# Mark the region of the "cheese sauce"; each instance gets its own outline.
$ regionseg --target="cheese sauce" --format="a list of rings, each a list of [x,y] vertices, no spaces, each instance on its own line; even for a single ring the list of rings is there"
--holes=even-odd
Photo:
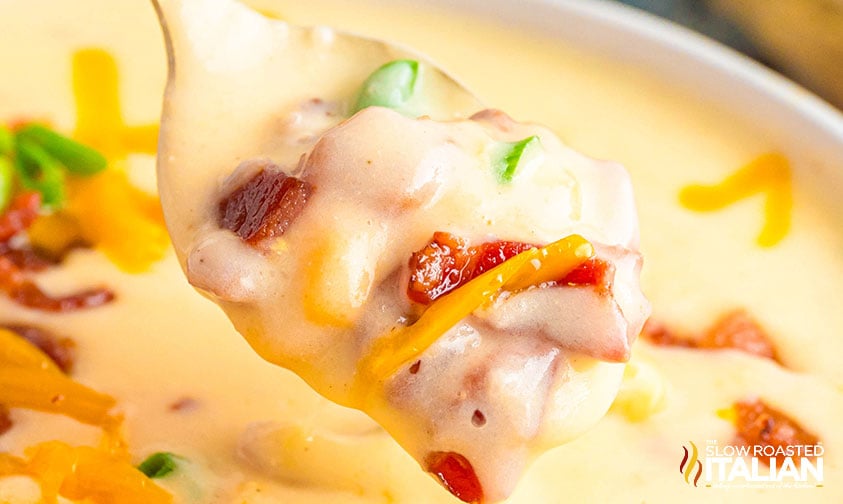
[[[610,414],[584,436],[539,458],[517,487],[510,502],[651,501],[791,502],[794,498],[834,501],[843,498],[840,487],[843,440],[836,427],[843,405],[843,376],[836,360],[843,350],[843,313],[833,308],[840,294],[839,218],[817,206],[796,179],[791,233],[777,246],[763,250],[754,242],[764,216],[760,205],[751,199],[716,214],[695,214],[679,207],[679,190],[692,183],[716,183],[765,151],[783,149],[797,160],[810,156],[765,138],[745,120],[700,102],[628,67],[558,46],[552,41],[456,14],[373,4],[280,2],[260,5],[295,23],[330,25],[404,43],[432,57],[487,102],[509,112],[514,118],[547,124],[575,148],[595,157],[622,161],[631,172],[636,189],[645,264],[644,288],[659,319],[691,331],[702,328],[725,310],[744,306],[763,322],[787,368],[738,352],[657,348],[640,341],[634,345],[624,391]],[[113,287],[119,300],[106,307],[64,315],[43,315],[0,300],[1,321],[32,323],[76,339],[80,351],[74,378],[117,398],[124,413],[126,438],[138,462],[153,451],[171,451],[187,459],[182,472],[158,482],[175,493],[177,502],[449,502],[454,500],[369,419],[323,400],[292,373],[264,362],[251,350],[218,309],[187,285],[173,253],[140,276],[122,273],[98,252],[74,252],[64,266],[38,278],[50,291],[72,290],[95,279]],[[0,5],[0,57],[3,68],[21,69],[14,78],[0,80],[0,118],[45,117],[66,132],[74,128],[69,60],[76,48],[102,46],[117,57],[122,85],[120,96],[127,124],[146,124],[158,118],[166,61],[153,11],[144,1],[123,1],[118,8],[104,0],[73,2],[8,2]],[[717,412],[748,396],[761,396],[818,436],[825,447],[823,488],[798,489],[694,488],[677,472],[688,440],[730,442],[735,428]],[[14,410],[15,427],[0,438],[0,450],[21,453],[26,446],[48,439],[95,443],[98,431],[61,417]],[[130,174],[142,186],[152,188],[153,158],[137,154],[129,159]],[[11,479],[0,484],[0,501],[25,502],[26,484]],[[636,423],[627,418],[625,403],[649,404]]]

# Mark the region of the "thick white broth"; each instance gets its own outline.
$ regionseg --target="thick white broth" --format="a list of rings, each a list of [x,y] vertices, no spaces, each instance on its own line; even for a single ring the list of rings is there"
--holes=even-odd
[[[645,261],[644,288],[659,318],[688,329],[699,329],[730,307],[745,306],[767,327],[790,370],[744,354],[656,348],[639,341],[633,348],[633,364],[652,369],[665,396],[664,410],[635,425],[613,412],[585,436],[540,458],[517,488],[511,502],[645,501],[650,502],[778,502],[839,500],[843,441],[837,425],[843,405],[838,357],[843,349],[843,313],[838,309],[843,273],[839,216],[818,205],[797,177],[793,230],[775,249],[759,249],[753,242],[760,226],[760,202],[752,199],[716,214],[695,214],[679,208],[676,195],[686,183],[717,181],[763,151],[782,150],[800,163],[794,169],[807,175],[811,154],[760,134],[749,117],[739,118],[640,72],[521,32],[428,10],[322,1],[273,3],[271,8],[292,22],[326,24],[403,42],[431,56],[481,97],[521,119],[549,124],[568,144],[594,157],[622,161],[630,171],[636,188]],[[112,306],[61,316],[32,313],[0,299],[1,320],[35,323],[76,339],[79,349],[76,378],[117,398],[126,414],[126,437],[138,460],[161,448],[185,455],[193,464],[185,477],[162,483],[177,492],[177,502],[451,502],[451,498],[392,441],[362,416],[327,403],[289,372],[265,363],[251,350],[218,309],[187,285],[172,253],[144,275],[123,275],[96,252],[79,252],[61,269],[38,279],[57,291],[100,279],[114,287],[121,299]],[[73,129],[69,60],[74,48],[94,45],[110,49],[121,65],[123,107],[128,122],[150,122],[158,118],[165,71],[163,47],[151,7],[144,0],[71,2],[13,1],[0,4],[0,67],[22,69],[0,81],[0,119],[22,116],[50,117],[60,129]],[[731,439],[731,425],[716,416],[716,411],[747,395],[761,395],[819,436],[826,448],[824,489],[719,490],[689,487],[676,473],[687,440]],[[0,438],[0,450],[21,453],[25,446],[49,438],[95,443],[97,432],[67,419],[15,410],[15,428]],[[294,437],[286,444],[290,456],[267,471],[247,464],[236,447],[269,464],[278,452],[241,438],[251,422],[293,422],[300,432],[319,433],[319,429],[351,436]],[[141,156],[132,159],[132,173],[149,188],[154,160]],[[198,399],[200,407],[190,413],[172,414],[167,406],[185,395]]]

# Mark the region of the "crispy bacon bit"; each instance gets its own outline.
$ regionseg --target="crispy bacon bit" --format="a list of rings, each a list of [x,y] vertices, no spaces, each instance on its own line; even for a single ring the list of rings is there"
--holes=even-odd
[[[614,265],[597,258],[593,258],[584,262],[578,266],[562,279],[558,283],[562,285],[577,286],[583,286],[592,285],[597,286],[604,291],[609,291],[612,285],[612,281],[614,277]]]
[[[436,476],[443,486],[455,496],[464,502],[473,503],[482,503],[484,498],[481,485],[470,462],[461,454],[450,452],[432,452],[426,458],[427,471]]]
[[[4,291],[8,297],[17,303],[29,308],[46,311],[63,312],[99,306],[114,300],[113,292],[104,288],[97,288],[62,297],[53,297],[45,293],[33,282],[25,278],[22,271],[18,268],[7,258],[0,255],[0,290]]]
[[[46,294],[34,283],[26,278],[24,271],[39,271],[51,265],[51,261],[40,256],[30,248],[14,248],[8,243],[11,238],[29,228],[38,216],[42,198],[38,192],[23,192],[16,196],[9,207],[0,217],[0,289],[12,300],[26,307],[48,311],[62,312],[101,305],[112,300],[114,296],[112,292],[106,289],[94,289],[63,297],[53,297]]]
[[[662,346],[672,346],[688,348],[697,348],[697,341],[689,337],[679,337],[676,332],[671,330],[664,324],[650,317],[646,322],[641,333],[641,337],[646,340],[655,345]]]
[[[722,317],[711,327],[707,330],[701,345],[707,348],[731,348],[762,357],[778,361],[773,345],[764,329],[744,310],[735,310]]]
[[[489,270],[524,251],[537,247],[531,244],[507,241],[497,241],[483,244],[472,248],[475,252],[476,256],[476,263],[471,277],[477,276]]]
[[[719,319],[701,335],[686,335],[678,334],[662,324],[651,319],[647,321],[642,332],[642,337],[654,344],[664,346],[674,346],[703,349],[732,349],[737,350],[781,363],[776,353],[773,345],[766,331],[745,310],[739,309],[727,313]]]
[[[411,274],[408,289],[408,294],[411,300],[419,303],[426,304],[458,287],[470,279],[468,270],[471,259],[471,253],[464,240],[452,234],[443,232],[435,232],[431,241],[424,248],[412,254],[409,264]]]
[[[37,192],[24,192],[17,195],[12,201],[8,208],[0,217],[0,242],[5,242],[20,232],[28,228],[35,220],[38,216],[39,210],[41,206],[41,195]]]
[[[815,435],[808,432],[794,420],[782,412],[774,409],[759,399],[742,401],[735,403],[734,407],[736,414],[737,441],[750,446],[769,446],[777,449],[781,447],[796,446],[816,446],[819,440]],[[777,466],[781,467],[780,457],[774,456]],[[764,457],[759,457],[767,464],[768,459]]]
[[[37,251],[30,248],[11,248],[5,243],[0,243],[0,256],[7,258],[19,269],[23,271],[34,272],[42,271],[56,264],[56,261],[46,257]]]
[[[537,246],[532,244],[508,241],[493,241],[470,247],[463,238],[444,232],[436,232],[429,243],[411,256],[409,263],[410,277],[407,293],[411,300],[423,304],[427,304],[466,283],[477,276],[495,267],[521,253]],[[595,286],[602,291],[608,291],[611,287],[614,266],[596,257],[587,261],[556,282],[557,285],[581,286]]]
[[[13,425],[8,408],[1,404],[0,405],[0,436],[7,432],[11,429]]]
[[[236,233],[242,239],[253,246],[266,247],[271,240],[282,235],[302,212],[312,191],[312,186],[297,178],[288,176],[272,164],[264,167],[253,177],[222,200],[219,205],[219,225]]]
[[[10,324],[1,327],[17,334],[38,348],[50,358],[60,369],[66,373],[71,373],[74,364],[76,351],[76,344],[71,338],[61,338],[43,329],[31,326]]]

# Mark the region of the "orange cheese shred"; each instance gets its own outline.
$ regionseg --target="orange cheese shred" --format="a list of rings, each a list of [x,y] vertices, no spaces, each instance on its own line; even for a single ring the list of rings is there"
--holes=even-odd
[[[73,380],[62,372],[54,362],[39,349],[22,337],[8,330],[0,330],[0,404],[13,408],[23,408],[65,415],[84,423],[102,427],[108,430],[113,428],[120,421],[110,413],[116,402],[110,396],[100,393]]]
[[[517,255],[475,278],[450,293],[434,301],[414,324],[398,329],[376,341],[370,353],[362,359],[358,367],[355,389],[355,401],[364,402],[372,384],[379,383],[395,373],[398,368],[414,360],[448,330],[480,306],[492,301],[502,290],[515,291],[563,277],[595,254],[593,246],[581,236],[571,235],[541,248],[532,248]]]
[[[17,457],[8,453],[0,453],[0,477],[16,475],[28,476],[40,485],[42,503],[55,504],[59,496],[77,501],[101,504],[170,504],[173,497],[132,465],[124,443],[118,433],[121,420],[110,412],[116,403],[112,397],[98,392],[75,381],[66,375],[38,348],[22,337],[8,330],[0,329],[0,404],[12,408],[23,408],[65,415],[87,424],[101,427],[105,434],[99,447],[74,447],[59,441],[48,441],[25,449],[26,458]]]
[[[122,270],[131,273],[143,272],[164,256],[170,244],[158,198],[144,192],[131,184],[126,173],[116,169],[110,169],[91,177],[73,180],[70,186],[70,197],[65,211],[78,222],[82,238],[100,250],[116,265]]]
[[[172,496],[131,464],[127,456],[88,446],[75,447],[59,441],[48,441],[26,449],[27,460],[0,453],[0,476],[22,475],[30,477],[40,485],[42,501],[48,504],[56,504],[59,496],[81,502],[101,504],[168,504],[173,502]]]
[[[70,185],[70,198],[64,214],[75,222],[83,240],[97,247],[123,271],[135,273],[144,271],[163,256],[169,245],[160,204],[157,197],[145,193],[131,184],[127,175],[122,168],[128,155],[135,153],[153,154],[157,151],[158,124],[127,125],[122,113],[119,95],[119,75],[116,61],[106,50],[91,48],[75,52],[73,59],[73,84],[76,106],[76,127],[73,138],[99,150],[109,161],[109,169],[91,177],[73,179]],[[36,241],[50,243],[49,237],[41,236]]]
[[[707,212],[718,211],[743,199],[762,193],[765,197],[763,226],[756,242],[763,247],[771,247],[779,243],[790,231],[793,200],[790,163],[786,157],[778,153],[767,153],[758,157],[735,172],[719,183],[711,185],[694,184],[684,187],[680,193],[680,202],[685,208],[699,212]]]
[[[73,81],[77,120],[74,138],[98,150],[111,161],[125,159],[129,153],[141,153],[154,154],[157,148],[158,124],[130,126],[125,123],[120,103],[119,92],[119,76],[116,62],[109,52],[101,49],[92,48],[78,51],[74,54],[72,63]]]

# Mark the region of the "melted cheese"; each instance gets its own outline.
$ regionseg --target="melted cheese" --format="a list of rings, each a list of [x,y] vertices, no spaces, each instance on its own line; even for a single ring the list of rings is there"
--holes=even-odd
[[[690,213],[677,207],[679,189],[699,180],[720,180],[760,153],[781,149],[795,157],[794,172],[806,175],[814,162],[796,140],[781,139],[774,145],[748,117],[736,117],[631,68],[556,45],[553,41],[475,19],[359,2],[273,2],[273,9],[293,22],[331,24],[418,47],[456,74],[482,97],[519,118],[530,118],[548,124],[572,145],[596,157],[621,160],[630,169],[637,189],[645,256],[644,287],[659,317],[686,328],[703,327],[724,310],[745,305],[767,326],[790,371],[764,360],[736,353],[653,348],[640,341],[633,350],[633,363],[649,372],[628,376],[627,397],[646,398],[650,407],[632,423],[626,414],[610,414],[592,431],[538,459],[516,490],[510,502],[596,501],[791,502],[796,498],[834,502],[843,498],[836,484],[807,490],[690,488],[677,470],[687,441],[731,440],[731,426],[716,413],[749,394],[765,397],[820,437],[825,445],[825,478],[828,483],[843,479],[843,436],[839,432],[843,375],[838,361],[843,349],[843,315],[838,308],[843,262],[838,252],[840,215],[822,206],[795,176],[792,232],[777,246],[763,251],[754,244],[762,209],[750,200],[714,214]],[[124,275],[97,252],[77,252],[64,267],[38,279],[54,291],[70,290],[96,279],[115,286],[121,300],[112,306],[65,316],[45,316],[0,300],[2,319],[38,324],[74,338],[80,345],[76,379],[117,398],[126,416],[126,436],[136,461],[159,449],[180,453],[192,461],[179,476],[160,482],[177,495],[177,502],[261,503],[286,502],[452,502],[450,495],[417,469],[415,462],[369,420],[318,397],[294,374],[261,361],[233,330],[223,315],[186,284],[174,255],[169,255],[146,275]],[[127,123],[147,123],[156,120],[164,78],[164,55],[153,13],[145,2],[127,2],[118,8],[104,0],[53,3],[47,11],[34,2],[13,1],[0,4],[0,63],[27,71],[0,82],[0,117],[47,116],[66,132],[74,127],[69,61],[75,47],[98,45],[115,54],[125,84],[120,94]],[[58,416],[14,410],[15,429],[0,437],[0,450],[21,454],[24,447],[52,437],[75,443],[96,443],[99,431]],[[31,487],[17,479],[0,482],[0,500],[35,502]],[[153,160],[138,156],[130,159],[130,172],[149,187]],[[196,400],[195,409],[173,412],[168,407],[186,396]],[[441,36],[429,37],[431,25]]]

